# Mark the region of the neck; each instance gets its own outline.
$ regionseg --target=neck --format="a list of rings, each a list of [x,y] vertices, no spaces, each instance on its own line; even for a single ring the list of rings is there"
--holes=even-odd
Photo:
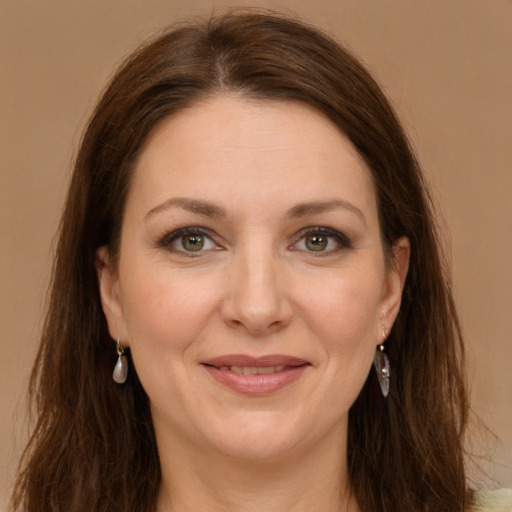
[[[285,510],[289,512],[360,512],[351,495],[347,477],[346,456],[345,448],[332,449],[342,443],[333,444],[332,439],[315,446],[314,450],[297,451],[275,460],[248,460],[222,454],[182,448],[177,445],[172,446],[172,450],[159,446],[162,468],[162,482],[157,508],[157,512],[190,512],[200,510],[204,512],[278,512]]]

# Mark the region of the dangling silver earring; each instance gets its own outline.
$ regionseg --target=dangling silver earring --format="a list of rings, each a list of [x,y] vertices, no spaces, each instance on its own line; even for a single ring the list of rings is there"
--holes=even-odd
[[[128,361],[124,353],[124,349],[121,344],[119,338],[118,338],[116,342],[116,349],[118,357],[113,373],[113,379],[116,383],[121,384],[125,383],[128,373]]]
[[[382,344],[377,347],[377,349],[374,358],[374,364],[380,386],[383,396],[388,397],[389,389],[390,367],[389,360],[384,350],[384,345]],[[383,325],[382,332],[383,342],[386,338],[386,329]]]

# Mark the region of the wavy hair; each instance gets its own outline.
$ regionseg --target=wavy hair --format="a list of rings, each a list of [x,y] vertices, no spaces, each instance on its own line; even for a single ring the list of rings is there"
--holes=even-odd
[[[113,385],[111,374],[116,355],[101,307],[95,265],[96,248],[107,244],[111,255],[117,255],[124,207],[134,166],[144,143],[161,120],[205,98],[232,93],[260,100],[302,101],[323,113],[348,137],[370,169],[376,189],[382,240],[388,252],[397,238],[406,235],[411,243],[410,265],[400,312],[386,344],[393,372],[389,397],[383,400],[372,371],[349,413],[348,462],[351,487],[362,510],[366,512],[463,512],[471,501],[465,478],[463,443],[468,414],[461,331],[454,306],[448,269],[443,256],[428,191],[408,139],[383,92],[366,69],[349,51],[319,30],[298,21],[270,13],[238,11],[210,19],[175,26],[139,48],[118,70],[98,103],[81,141],[62,218],[44,329],[30,384],[36,426],[23,456],[12,502],[14,510],[83,512],[154,511],[161,475],[148,398],[133,368],[124,386]]]

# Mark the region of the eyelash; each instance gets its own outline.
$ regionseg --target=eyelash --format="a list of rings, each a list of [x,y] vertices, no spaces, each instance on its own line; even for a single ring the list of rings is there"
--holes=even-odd
[[[183,237],[187,235],[195,235],[203,237],[213,242],[214,244],[212,237],[207,230],[199,227],[190,226],[190,227],[181,228],[173,231],[167,234],[158,242],[158,246],[172,250],[171,245],[178,240]],[[198,257],[202,251],[188,251],[184,250],[174,250],[174,252],[178,252],[189,257]]]
[[[323,251],[318,251],[316,254],[315,251],[305,251],[309,254],[315,257],[324,257],[352,248],[351,240],[344,234],[338,231],[327,227],[314,226],[303,229],[296,235],[296,240],[292,246],[297,245],[300,241],[304,239],[309,235],[321,235],[334,240],[338,246],[334,249]]]
[[[289,247],[292,248],[309,235],[321,235],[330,239],[334,239],[338,247],[325,251],[318,251],[315,255],[315,251],[305,251],[315,257],[327,256],[340,251],[353,248],[350,240],[347,236],[340,232],[331,228],[315,226],[302,229],[295,237],[295,242]],[[195,235],[203,237],[215,243],[212,238],[208,230],[198,227],[191,226],[175,230],[167,234],[158,242],[158,246],[172,250],[170,246],[181,238],[187,235]],[[175,250],[175,252],[179,252],[189,257],[198,257],[203,251],[197,251]],[[302,249],[291,249],[297,251]]]

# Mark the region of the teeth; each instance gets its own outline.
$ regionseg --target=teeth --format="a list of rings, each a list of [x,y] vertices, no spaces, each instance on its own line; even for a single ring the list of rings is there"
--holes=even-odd
[[[229,370],[234,373],[247,375],[266,374],[270,374],[284,370],[285,365],[277,365],[275,366],[256,367],[238,366],[220,366],[219,369],[222,370]]]
[[[270,374],[280,370],[276,370],[276,367],[271,366],[269,367],[259,367],[254,369],[256,369],[258,374]]]

